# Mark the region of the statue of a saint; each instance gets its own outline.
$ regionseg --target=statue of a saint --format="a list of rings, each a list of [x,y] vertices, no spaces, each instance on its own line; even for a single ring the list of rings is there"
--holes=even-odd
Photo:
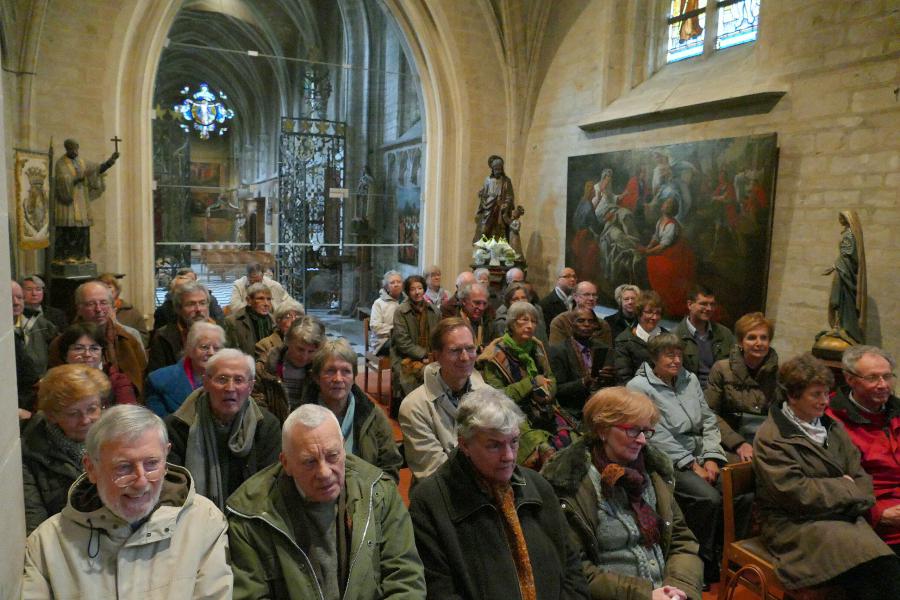
[[[89,162],[78,156],[79,143],[72,139],[67,139],[64,143],[66,153],[55,163],[55,224],[54,263],[90,263],[90,228],[93,222],[90,213],[90,202],[100,197],[105,190],[104,173],[114,165],[119,156],[118,151],[114,152],[107,161],[100,164]]]
[[[491,171],[479,193],[479,204],[476,214],[476,225],[473,243],[477,242],[483,235],[489,238],[498,238],[502,237],[508,239],[509,233],[508,228],[509,224],[513,219],[509,217],[515,210],[513,187],[511,181],[504,173],[504,162],[501,156],[493,155],[487,160]]]
[[[825,270],[823,275],[832,275],[832,283],[828,306],[828,320],[832,330],[831,334],[853,343],[864,343],[867,306],[866,267],[862,228],[856,211],[846,210],[839,213],[839,221],[843,228],[839,248],[839,254],[833,266]]]

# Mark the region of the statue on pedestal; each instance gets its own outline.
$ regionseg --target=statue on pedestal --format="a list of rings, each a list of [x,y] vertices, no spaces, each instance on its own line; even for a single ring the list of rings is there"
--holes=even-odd
[[[118,150],[113,153],[108,160],[100,164],[87,161],[78,156],[79,144],[75,139],[67,139],[64,143],[66,152],[55,164],[55,221],[54,264],[64,264],[69,265],[90,263],[90,228],[93,222],[90,213],[90,202],[100,197],[105,190],[104,173],[114,165],[119,156]],[[114,137],[117,146],[119,139]]]
[[[478,193],[479,203],[475,218],[476,224],[473,244],[483,237],[509,240],[509,225],[516,217],[511,216],[516,212],[512,182],[504,173],[504,162],[501,156],[493,155],[487,160],[492,172],[486,179],[482,188]]]

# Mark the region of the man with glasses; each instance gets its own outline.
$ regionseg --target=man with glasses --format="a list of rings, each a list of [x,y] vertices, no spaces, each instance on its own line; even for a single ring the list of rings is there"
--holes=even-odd
[[[399,411],[399,421],[402,432],[406,460],[416,482],[430,475],[446,461],[457,444],[456,419],[458,405],[461,397],[469,391],[488,387],[480,374],[474,368],[477,351],[471,330],[463,319],[455,316],[441,321],[431,334],[431,346],[435,360],[424,369],[424,384],[419,386],[402,401]]]
[[[199,321],[215,323],[210,317],[209,308],[209,292],[203,284],[192,280],[175,288],[172,295],[173,306],[178,320],[157,330],[151,341],[147,369],[148,373],[167,366],[175,364],[181,356],[186,338],[192,324]]]
[[[461,304],[459,315],[471,328],[475,345],[479,353],[490,340],[487,330],[487,320],[485,314],[489,306],[489,293],[486,286],[478,282],[465,286],[459,290],[458,294]]]
[[[574,302],[571,296],[577,282],[575,270],[570,267],[563,267],[558,273],[557,283],[554,289],[546,296],[540,300],[540,305],[543,312],[548,328],[547,330],[549,334],[549,326],[555,317],[574,308]]]
[[[98,281],[89,281],[79,286],[74,293],[77,312],[75,322],[91,322],[96,324],[107,341],[102,363],[113,365],[127,376],[136,389],[139,402],[143,395],[143,383],[147,360],[139,333],[122,325],[115,320],[112,293],[106,285]],[[57,336],[49,346],[49,367],[65,363],[65,357],[61,355],[59,347],[60,336]]]
[[[842,358],[844,377],[850,388],[849,394],[840,387],[825,411],[829,416],[841,422],[861,454],[861,466],[872,478],[876,502],[869,514],[869,520],[873,528],[896,553],[900,553],[900,456],[900,400],[894,393],[896,361],[889,353],[875,346],[855,345],[845,351]]]
[[[40,525],[27,539],[22,590],[22,598],[84,597],[89,598],[231,598],[233,579],[227,560],[226,520],[218,509],[195,492],[191,474],[184,468],[165,464],[169,446],[165,427],[158,417],[142,407],[122,405],[111,408],[89,429],[85,443],[84,474],[73,483],[66,508]]]
[[[560,344],[572,337],[575,314],[574,309],[558,315],[551,321],[549,339],[551,346]],[[581,281],[575,287],[573,298],[576,309],[587,309],[593,313],[597,303],[597,287],[589,281]],[[607,322],[594,315],[597,320],[597,329],[596,334],[608,347],[612,347],[611,329]]]
[[[39,276],[31,274],[21,278],[20,283],[23,289],[25,302],[25,313],[27,317],[31,313],[42,314],[45,318],[56,326],[59,331],[63,331],[68,326],[68,320],[64,311],[58,308],[50,306],[44,306],[43,302],[45,298],[45,283]]]
[[[683,365],[685,369],[697,375],[702,388],[706,388],[709,372],[714,362],[728,358],[735,341],[732,332],[726,327],[713,321],[717,306],[714,292],[703,286],[697,285],[690,292],[687,303],[688,314],[678,325],[673,332],[681,338],[684,344]]]
[[[277,418],[250,398],[255,379],[255,363],[252,357],[238,350],[225,348],[208,359],[202,387],[191,393],[177,411],[165,419],[172,446],[169,462],[185,466],[192,473],[197,491],[211,500],[223,511],[227,497],[249,477],[277,461],[281,446],[280,424]]]

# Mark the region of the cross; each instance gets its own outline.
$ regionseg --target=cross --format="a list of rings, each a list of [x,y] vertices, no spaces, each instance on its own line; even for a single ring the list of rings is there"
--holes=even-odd
[[[111,138],[110,141],[113,141],[115,145],[115,152],[118,152],[118,143],[124,140],[118,137],[119,136],[114,136],[114,138]]]

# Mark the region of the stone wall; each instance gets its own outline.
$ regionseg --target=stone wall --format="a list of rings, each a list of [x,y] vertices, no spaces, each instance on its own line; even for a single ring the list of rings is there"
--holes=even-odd
[[[548,35],[563,37],[541,87],[527,140],[524,164],[517,191],[528,212],[524,227],[529,263],[546,267],[532,270],[538,285],[550,286],[553,271],[564,262],[567,158],[571,156],[691,141],[776,132],[780,149],[766,312],[777,321],[775,347],[786,357],[810,348],[814,334],[827,326],[825,307],[831,278],[819,275],[837,255],[839,209],[855,209],[863,222],[867,255],[870,316],[867,333],[869,341],[900,355],[900,336],[892,321],[900,312],[900,288],[896,269],[900,259],[898,189],[900,181],[900,105],[896,92],[900,79],[900,11],[894,2],[873,0],[849,3],[838,0],[802,2],[763,1],[758,42],[663,67],[637,85],[626,83],[641,80],[641,46],[649,38],[627,23],[610,21],[607,1],[572,5],[577,14],[550,23]],[[787,94],[769,113],[604,137],[590,137],[577,126],[594,121],[769,90],[786,90]],[[612,60],[603,55],[601,43],[587,43],[622,33],[637,49]],[[568,31],[553,30],[559,21],[572,22]],[[612,90],[603,87],[620,84],[626,87]]]

